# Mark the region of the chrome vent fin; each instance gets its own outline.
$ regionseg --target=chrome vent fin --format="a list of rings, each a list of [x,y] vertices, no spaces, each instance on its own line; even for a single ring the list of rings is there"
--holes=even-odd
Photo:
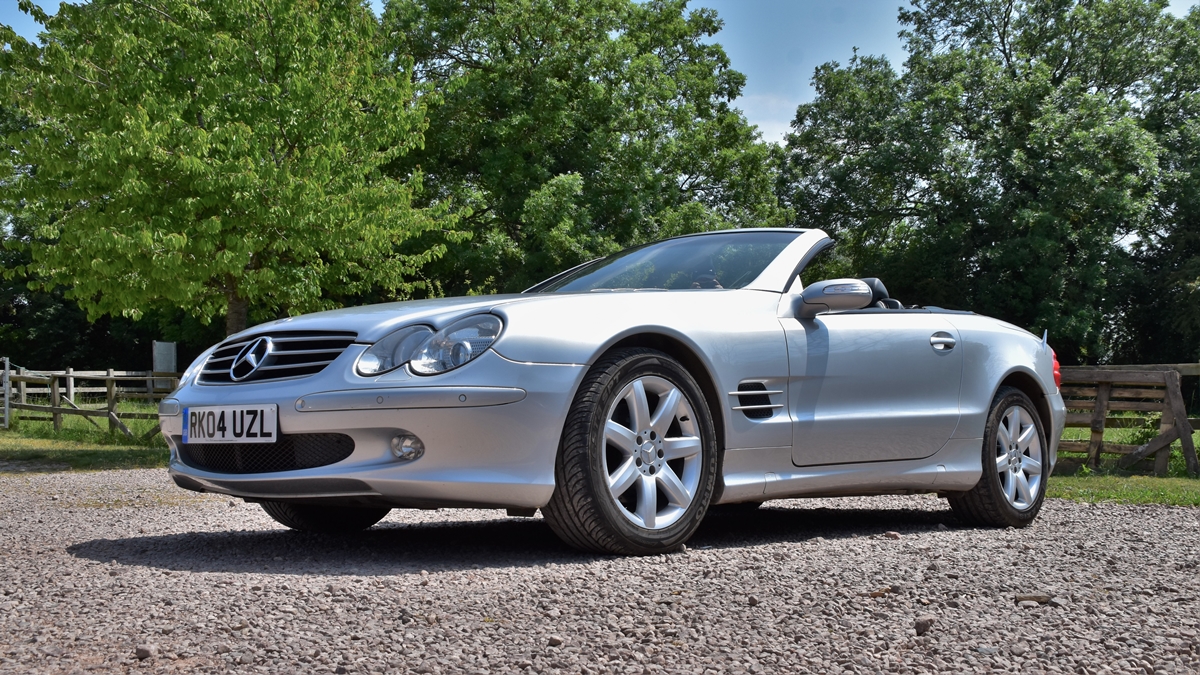
[[[196,381],[200,384],[215,385],[270,381],[310,376],[318,373],[335,360],[358,337],[354,332],[312,331],[278,331],[253,334],[228,341],[220,345],[206,361]]]
[[[765,383],[761,381],[749,381],[738,384],[738,392],[729,392],[729,395],[737,397],[739,405],[733,407],[733,410],[740,410],[749,419],[766,419],[772,417],[776,408],[783,408],[782,404],[773,404],[770,396],[783,394],[782,390],[768,390]]]

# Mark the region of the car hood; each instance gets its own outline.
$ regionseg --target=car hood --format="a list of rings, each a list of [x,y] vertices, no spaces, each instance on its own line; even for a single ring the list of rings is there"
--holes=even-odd
[[[460,316],[475,312],[485,312],[498,305],[536,299],[536,295],[509,294],[505,295],[475,296],[433,299],[386,303],[333,310],[282,319],[257,325],[239,333],[236,337],[252,335],[268,331],[314,330],[319,331],[349,331],[357,333],[357,342],[372,343],[398,328],[422,322],[438,329]]]

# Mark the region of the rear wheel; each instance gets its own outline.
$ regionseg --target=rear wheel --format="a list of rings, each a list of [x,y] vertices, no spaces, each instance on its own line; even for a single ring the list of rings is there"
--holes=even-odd
[[[969,491],[949,497],[949,503],[959,519],[971,524],[1002,527],[1006,526],[1023,527],[1033,522],[1040,511],[1045,495],[1047,472],[1046,440],[1040,419],[1032,402],[1026,394],[1012,387],[1002,387],[994,398],[987,423],[982,451],[983,473],[977,485]]]
[[[292,529],[303,531],[329,534],[358,532],[369,528],[381,520],[390,512],[390,508],[352,507],[327,506],[274,501],[266,501],[261,503],[263,510],[276,521]]]
[[[553,530],[570,545],[590,551],[621,554],[655,554],[675,549],[692,535],[701,522],[714,490],[717,454],[715,436],[707,405],[696,382],[678,362],[661,352],[642,348],[616,351],[597,362],[581,386],[567,418],[556,463],[554,494],[542,513]]]

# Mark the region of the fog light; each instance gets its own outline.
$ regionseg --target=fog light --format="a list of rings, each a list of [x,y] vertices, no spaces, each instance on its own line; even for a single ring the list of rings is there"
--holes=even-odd
[[[416,436],[408,434],[402,434],[394,437],[391,441],[391,449],[394,456],[403,461],[410,461],[415,460],[423,456],[425,449],[423,442]]]

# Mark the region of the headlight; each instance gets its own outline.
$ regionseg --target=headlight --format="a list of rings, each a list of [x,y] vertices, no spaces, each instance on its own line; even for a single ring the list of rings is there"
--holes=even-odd
[[[364,376],[374,376],[394,369],[409,361],[418,347],[434,334],[431,328],[424,326],[410,326],[394,332],[375,343],[359,357],[356,367],[357,374]]]
[[[413,355],[410,364],[413,372],[424,375],[431,375],[447,371],[461,366],[485,352],[499,335],[502,329],[502,322],[498,317],[488,314],[482,314],[468,317],[455,322],[439,331],[424,342]]]

